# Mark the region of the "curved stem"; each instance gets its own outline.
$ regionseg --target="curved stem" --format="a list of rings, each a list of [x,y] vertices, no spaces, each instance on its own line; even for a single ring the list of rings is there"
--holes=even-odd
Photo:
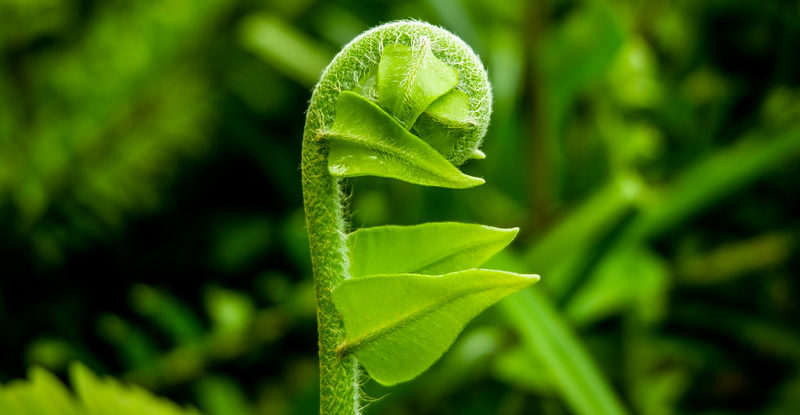
[[[319,141],[304,138],[302,162],[303,187],[307,222],[316,290],[320,369],[320,414],[359,414],[358,363],[354,357],[340,358],[335,349],[344,341],[344,330],[342,321],[332,301],[332,292],[335,287],[347,278],[345,233],[343,220],[339,184],[327,171],[327,150]]]

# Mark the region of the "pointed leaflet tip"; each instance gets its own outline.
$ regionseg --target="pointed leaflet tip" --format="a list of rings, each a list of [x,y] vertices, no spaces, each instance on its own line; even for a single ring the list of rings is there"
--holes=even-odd
[[[471,153],[470,157],[471,159],[482,160],[486,158],[486,157],[485,153],[480,150],[476,149]]]

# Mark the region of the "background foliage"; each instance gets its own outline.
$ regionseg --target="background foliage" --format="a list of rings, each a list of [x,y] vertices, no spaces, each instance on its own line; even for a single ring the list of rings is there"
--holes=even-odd
[[[166,0],[160,1],[2,0],[0,10],[0,383],[24,377],[28,367],[44,366],[66,381],[72,360],[211,415],[315,413],[317,402],[314,307],[299,180],[300,137],[310,89],[337,49],[366,28],[397,18],[419,18],[449,29],[471,44],[489,69],[496,99],[484,160],[467,164],[466,173],[486,178],[484,187],[458,192],[369,178],[350,181],[353,227],[455,220],[522,229],[499,268],[541,274],[543,282],[489,310],[470,325],[451,351],[422,378],[390,389],[366,381],[364,388],[373,399],[366,414],[488,414],[625,412],[651,414],[800,413],[800,346],[798,289],[800,221],[800,4],[796,1],[449,0],[389,1]]]

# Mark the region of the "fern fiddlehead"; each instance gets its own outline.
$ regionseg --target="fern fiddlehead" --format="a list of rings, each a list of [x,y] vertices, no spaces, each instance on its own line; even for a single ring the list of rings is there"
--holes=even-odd
[[[464,42],[446,30],[416,21],[398,21],[370,29],[345,46],[326,68],[312,94],[303,135],[302,174],[304,200],[317,299],[322,414],[359,414],[359,358],[370,375],[381,383],[391,384],[411,379],[431,365],[446,350],[469,319],[504,296],[538,280],[535,276],[476,269],[483,261],[510,242],[517,231],[454,223],[425,224],[414,227],[377,227],[346,235],[339,179],[367,175],[387,177],[427,186],[466,188],[482,184],[484,180],[464,174],[456,167],[471,158],[483,158],[479,146],[488,126],[491,109],[491,91],[485,70],[476,55]],[[435,249],[417,250],[438,237],[442,239]],[[393,256],[375,247],[392,245]]]

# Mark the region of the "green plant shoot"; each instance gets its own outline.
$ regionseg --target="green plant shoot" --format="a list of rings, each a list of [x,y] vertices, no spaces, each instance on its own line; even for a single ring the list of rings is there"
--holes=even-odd
[[[360,414],[359,379],[361,365],[374,380],[386,385],[409,381],[426,370],[445,353],[470,319],[504,297],[538,281],[538,276],[477,268],[512,241],[518,230],[452,222],[359,229],[347,236],[341,197],[341,179],[360,176],[375,176],[396,179],[420,185],[459,189],[482,185],[485,180],[462,173],[457,167],[467,160],[485,158],[479,148],[489,122],[492,94],[486,73],[478,57],[463,41],[445,30],[417,21],[398,21],[369,30],[344,47],[325,70],[312,95],[304,131],[302,165],[304,199],[316,290],[321,384],[321,414]]]

